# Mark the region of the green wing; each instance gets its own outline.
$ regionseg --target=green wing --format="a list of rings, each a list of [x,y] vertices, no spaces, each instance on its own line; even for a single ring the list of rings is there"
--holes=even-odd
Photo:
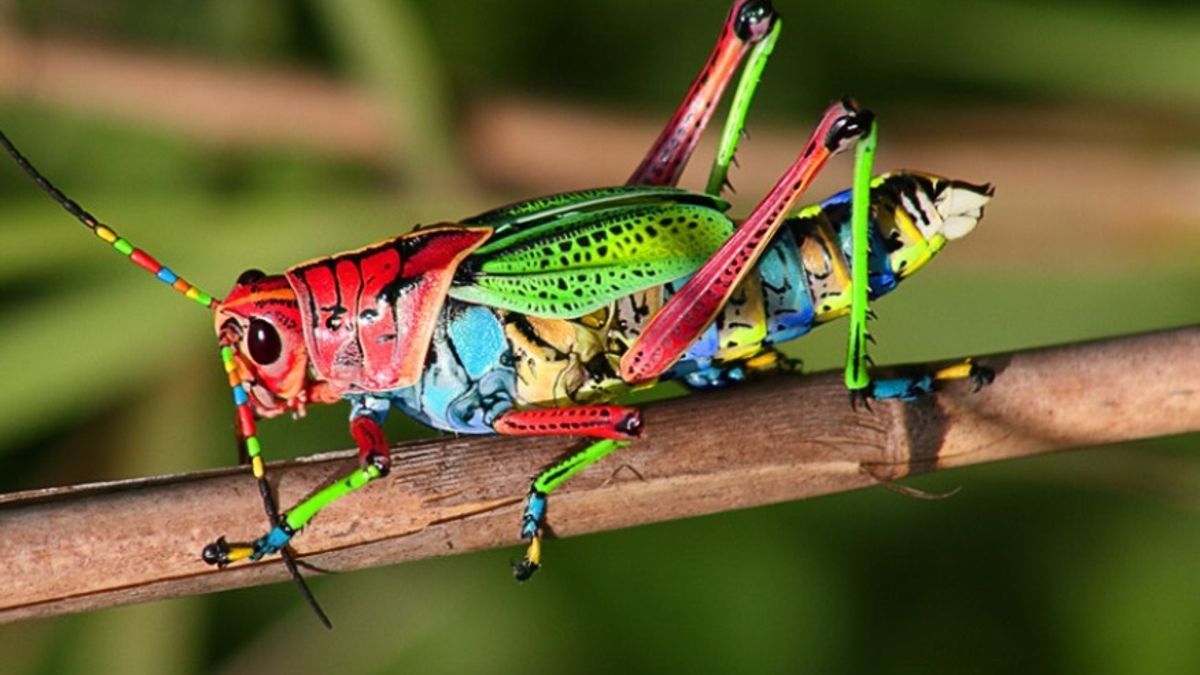
[[[570,193],[507,207],[464,221],[468,224],[487,224],[496,228],[496,235],[461,263],[449,294],[456,299],[550,318],[571,318],[585,315],[625,295],[691,275],[731,234],[735,225],[721,212],[727,204],[710,196],[670,189],[635,187]]]

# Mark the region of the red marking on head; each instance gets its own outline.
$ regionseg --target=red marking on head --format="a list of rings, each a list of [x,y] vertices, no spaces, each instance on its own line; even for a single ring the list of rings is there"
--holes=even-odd
[[[491,235],[491,229],[449,226],[422,230],[368,247],[309,262],[289,269],[285,276],[296,294],[303,333],[315,373],[333,385],[370,391],[386,391],[411,385],[419,379],[437,319],[459,262]]]

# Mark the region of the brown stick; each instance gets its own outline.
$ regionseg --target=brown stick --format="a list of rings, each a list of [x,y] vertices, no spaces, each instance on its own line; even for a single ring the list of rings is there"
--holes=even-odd
[[[995,383],[976,394],[964,383],[914,403],[878,402],[871,411],[851,411],[838,374],[771,378],[760,383],[646,406],[647,436],[616,458],[586,471],[553,495],[550,522],[558,535],[579,534],[855,489],[916,473],[1076,447],[1200,430],[1200,331],[1199,327],[983,358],[998,373]],[[287,578],[278,559],[216,571],[198,560],[201,546],[223,534],[239,540],[258,536],[263,526],[260,502],[248,470],[226,470],[48,489],[0,496],[0,622],[274,582]],[[516,545],[521,503],[531,477],[571,449],[572,441],[461,437],[397,445],[392,475],[325,510],[294,542],[300,557],[318,566],[341,571],[472,550]],[[318,485],[352,468],[352,452],[336,452],[270,466],[283,504],[293,504]],[[624,462],[637,471],[614,472]]]

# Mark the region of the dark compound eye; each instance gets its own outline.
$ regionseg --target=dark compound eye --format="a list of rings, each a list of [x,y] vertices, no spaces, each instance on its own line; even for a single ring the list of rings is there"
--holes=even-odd
[[[268,365],[275,362],[280,356],[282,349],[281,339],[275,327],[269,322],[257,318],[251,320],[247,340],[248,348],[251,358],[260,365]]]
[[[244,285],[254,283],[266,277],[265,273],[258,269],[248,269],[239,276],[237,280],[237,285]]]

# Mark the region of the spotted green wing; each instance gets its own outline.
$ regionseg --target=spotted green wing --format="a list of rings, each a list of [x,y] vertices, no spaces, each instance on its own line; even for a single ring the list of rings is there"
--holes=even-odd
[[[678,279],[694,272],[731,234],[735,226],[721,211],[699,203],[645,199],[630,203],[564,211],[557,217],[512,226],[480,247],[460,265],[449,294],[457,299],[543,317],[568,318],[582,316],[631,293]]]

